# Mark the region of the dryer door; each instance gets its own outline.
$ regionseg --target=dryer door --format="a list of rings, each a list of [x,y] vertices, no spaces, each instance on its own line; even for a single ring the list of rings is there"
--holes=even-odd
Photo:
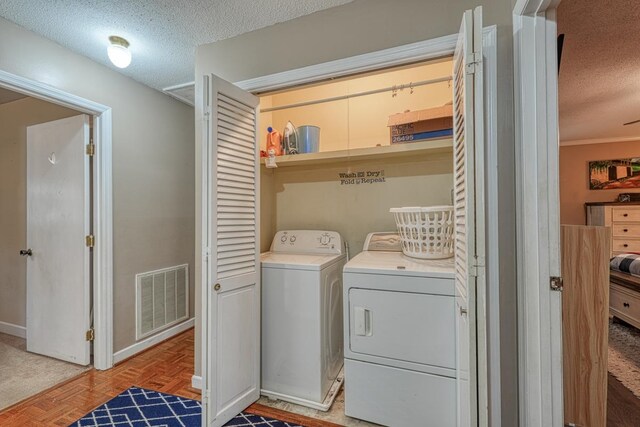
[[[397,360],[454,369],[455,365],[455,336],[453,332],[454,312],[454,297],[448,296],[352,288],[349,292],[350,328],[349,342],[351,352]]]

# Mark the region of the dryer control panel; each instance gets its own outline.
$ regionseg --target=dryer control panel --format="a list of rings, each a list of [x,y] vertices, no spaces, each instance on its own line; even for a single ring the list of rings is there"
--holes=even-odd
[[[342,239],[339,233],[334,231],[314,230],[286,230],[277,232],[272,242],[271,248],[271,252],[297,253],[324,254],[342,254],[344,249]]]

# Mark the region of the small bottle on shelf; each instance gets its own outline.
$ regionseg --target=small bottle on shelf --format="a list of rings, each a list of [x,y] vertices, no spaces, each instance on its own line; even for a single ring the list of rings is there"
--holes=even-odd
[[[272,127],[268,127],[268,130],[266,148],[268,154],[272,149],[275,156],[279,156],[282,155],[282,137],[280,133],[276,129],[275,131]]]

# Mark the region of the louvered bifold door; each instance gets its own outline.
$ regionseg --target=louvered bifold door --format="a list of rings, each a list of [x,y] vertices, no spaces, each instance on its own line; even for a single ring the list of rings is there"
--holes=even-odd
[[[209,240],[205,251],[208,255],[208,276],[207,357],[206,401],[207,425],[220,427],[260,397],[260,298],[259,229],[259,151],[257,133],[257,116],[258,98],[219,78],[211,75],[204,113],[208,126],[208,198],[208,224]]]
[[[454,131],[454,182],[455,240],[456,321],[457,337],[457,398],[458,416],[457,423],[459,427],[486,425],[487,420],[486,401],[486,379],[485,286],[484,256],[485,252],[484,229],[484,163],[482,53],[482,29],[481,8],[474,11],[465,11],[454,55],[453,83]]]

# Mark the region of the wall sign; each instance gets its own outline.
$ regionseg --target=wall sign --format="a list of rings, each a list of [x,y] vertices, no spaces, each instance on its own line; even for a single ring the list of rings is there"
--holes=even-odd
[[[372,184],[385,183],[385,175],[384,170],[368,170],[366,171],[360,171],[340,173],[338,175],[339,180],[341,185],[351,185]]]

